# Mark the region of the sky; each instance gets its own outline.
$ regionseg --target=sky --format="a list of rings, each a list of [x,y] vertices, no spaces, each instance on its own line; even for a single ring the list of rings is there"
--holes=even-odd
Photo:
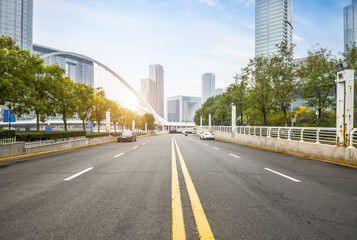
[[[149,77],[149,64],[159,64],[164,67],[165,89],[165,97],[180,95],[193,96],[201,96],[201,74],[208,72],[216,73],[216,88],[223,88],[234,82],[233,76],[247,65],[250,58],[254,58],[255,22],[255,0],[249,0],[34,0],[34,12],[33,39],[35,43],[62,50],[79,53],[95,59],[112,69],[136,89],[140,89],[140,79]],[[321,47],[328,48],[337,57],[343,49],[343,7],[351,4],[352,0],[294,0],[294,40],[296,45],[295,58],[307,56],[307,51],[317,44]]]

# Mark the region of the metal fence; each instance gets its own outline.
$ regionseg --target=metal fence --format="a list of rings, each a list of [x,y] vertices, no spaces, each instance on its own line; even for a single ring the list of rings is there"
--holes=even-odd
[[[270,138],[284,139],[288,140],[292,140],[304,142],[310,142],[320,144],[325,144],[336,145],[337,139],[336,128],[328,128],[306,127],[278,127],[256,126],[240,126],[236,127],[233,132],[231,126],[212,126],[211,130],[215,131],[226,132],[232,132],[236,134],[240,134],[258,136]],[[357,147],[357,130],[355,127],[350,133],[349,138],[349,148]],[[202,129],[208,129],[208,126],[203,126]]]
[[[8,144],[16,142],[16,137],[12,138],[0,139],[0,143],[1,145]]]
[[[41,146],[52,145],[52,144],[68,142],[76,140],[84,139],[87,137],[83,136],[81,137],[79,137],[66,139],[46,140],[41,140],[37,141],[25,142],[25,148],[29,148]]]

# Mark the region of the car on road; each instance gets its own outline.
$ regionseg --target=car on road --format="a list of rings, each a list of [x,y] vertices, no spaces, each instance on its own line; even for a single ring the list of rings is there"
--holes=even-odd
[[[200,135],[200,139],[204,140],[208,139],[210,140],[214,140],[214,133],[211,131],[203,131]]]
[[[122,134],[117,137],[117,142],[129,141],[133,142],[136,141],[136,134],[133,132],[129,130],[127,130],[122,133]]]

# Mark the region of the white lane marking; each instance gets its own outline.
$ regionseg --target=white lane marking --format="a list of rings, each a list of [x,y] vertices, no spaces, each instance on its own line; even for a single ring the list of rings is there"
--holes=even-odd
[[[206,143],[204,143],[204,145],[209,145]]]
[[[115,156],[113,157],[118,157],[125,154],[123,153],[121,153]]]
[[[215,147],[211,147],[217,150],[219,150],[219,148]]]
[[[148,144],[150,141],[147,141]]]
[[[145,145],[147,143],[142,143],[142,145]]]
[[[80,175],[93,169],[93,167],[89,167],[91,168],[88,168],[84,170],[69,177],[63,180],[66,181],[67,181],[71,180],[76,177]]]
[[[280,173],[268,168],[264,168],[264,169],[274,173],[281,176],[286,178],[295,182],[301,182],[301,181],[294,178],[288,176],[284,174]]]
[[[240,158],[240,157],[231,153],[229,153],[229,155],[235,157],[236,158]]]
[[[137,146],[136,146],[131,149],[135,149],[139,147]]]

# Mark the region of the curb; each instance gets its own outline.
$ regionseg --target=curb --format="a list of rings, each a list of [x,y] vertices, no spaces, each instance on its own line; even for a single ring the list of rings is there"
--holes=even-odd
[[[351,161],[338,159],[325,157],[309,154],[302,153],[286,150],[273,148],[262,146],[251,144],[233,141],[218,138],[214,138],[217,140],[236,144],[248,146],[261,149],[277,152],[285,153],[291,155],[303,157],[315,160],[331,163],[337,164],[350,167],[357,168],[357,162],[353,162]]]

